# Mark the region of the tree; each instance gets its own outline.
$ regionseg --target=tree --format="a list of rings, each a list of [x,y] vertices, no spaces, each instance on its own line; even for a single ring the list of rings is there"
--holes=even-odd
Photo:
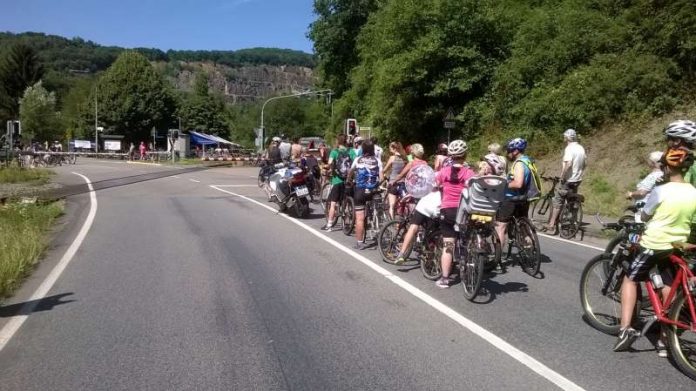
[[[23,95],[28,86],[32,86],[40,80],[44,74],[44,70],[35,51],[31,48],[22,44],[17,44],[12,46],[0,62],[0,108],[7,119],[16,118],[19,114],[19,100]]]
[[[323,83],[334,91],[339,96],[349,88],[349,76],[352,69],[360,63],[356,48],[356,40],[360,31],[367,21],[370,14],[376,10],[382,1],[378,0],[314,0],[314,11],[318,18],[310,26],[309,37],[314,43],[314,48],[318,58],[318,67]]]
[[[86,138],[93,134],[94,129],[94,102],[92,94],[96,85],[96,78],[81,78],[75,80],[70,89],[63,98],[61,104],[61,122],[67,139],[80,138]]]
[[[106,131],[124,135],[128,141],[134,141],[148,139],[152,128],[163,130],[173,126],[176,122],[173,117],[176,107],[176,103],[170,88],[142,54],[132,51],[127,51],[122,53],[99,81],[97,95],[99,110],[99,119],[105,126]]]
[[[19,114],[24,133],[24,139],[28,141],[34,139],[38,141],[48,141],[56,139],[62,139],[62,135],[58,128],[58,123],[55,108],[56,101],[55,94],[46,90],[43,86],[41,80],[35,84],[27,88],[23,96],[20,100],[20,105]]]

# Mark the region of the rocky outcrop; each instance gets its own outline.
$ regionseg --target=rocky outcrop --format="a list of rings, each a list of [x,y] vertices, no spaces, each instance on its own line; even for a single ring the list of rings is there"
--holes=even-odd
[[[224,96],[232,103],[260,100],[271,96],[309,90],[315,85],[316,80],[312,69],[298,66],[245,66],[234,68],[223,65],[208,63],[181,63],[167,65],[167,76],[177,89],[189,91],[193,88],[195,77],[198,72],[206,72],[209,77],[209,86],[211,90]]]

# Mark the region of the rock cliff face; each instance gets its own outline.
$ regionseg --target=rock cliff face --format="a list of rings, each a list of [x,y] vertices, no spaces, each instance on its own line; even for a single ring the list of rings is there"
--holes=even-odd
[[[189,91],[193,88],[195,77],[198,72],[206,72],[209,77],[209,86],[212,91],[223,95],[232,103],[244,102],[261,100],[271,96],[308,90],[315,85],[316,80],[312,69],[304,67],[292,66],[245,66],[234,68],[223,65],[208,63],[181,63],[175,64],[168,64],[165,73],[172,83],[179,89]]]

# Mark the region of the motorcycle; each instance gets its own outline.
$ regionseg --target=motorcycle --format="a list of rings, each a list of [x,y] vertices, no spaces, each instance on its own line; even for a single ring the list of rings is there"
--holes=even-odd
[[[278,205],[279,211],[284,212],[291,208],[293,208],[296,215],[301,218],[306,218],[310,213],[309,202],[310,192],[308,186],[307,175],[303,169],[292,165],[288,165],[281,163],[274,166],[278,170],[269,176],[267,187],[270,201],[274,202]]]

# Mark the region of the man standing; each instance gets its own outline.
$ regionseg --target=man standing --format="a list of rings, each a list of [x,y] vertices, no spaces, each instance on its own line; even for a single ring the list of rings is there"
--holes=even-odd
[[[280,142],[279,147],[281,153],[281,157],[283,161],[288,161],[290,157],[291,149],[291,144],[286,140],[288,139],[284,136],[280,136],[282,137],[282,142]]]
[[[579,187],[582,181],[586,162],[586,155],[585,150],[577,141],[577,132],[573,129],[568,129],[562,134],[567,145],[564,152],[560,177],[561,178],[560,187],[556,192],[553,199],[553,210],[547,225],[543,230],[548,232],[554,235],[558,234],[557,224],[561,207],[566,197],[570,194],[577,193]]]
[[[342,134],[337,136],[336,143],[336,148],[330,154],[328,163],[332,170],[332,176],[331,181],[332,187],[328,199],[330,203],[327,223],[321,229],[325,231],[333,231],[337,218],[337,211],[338,205],[343,199],[345,195],[345,182],[351,169],[353,161],[356,157],[354,150],[346,148],[346,136]]]
[[[374,153],[375,157],[380,161],[382,161],[382,158],[383,150],[377,143],[377,137],[372,136],[370,140],[374,146]]]

